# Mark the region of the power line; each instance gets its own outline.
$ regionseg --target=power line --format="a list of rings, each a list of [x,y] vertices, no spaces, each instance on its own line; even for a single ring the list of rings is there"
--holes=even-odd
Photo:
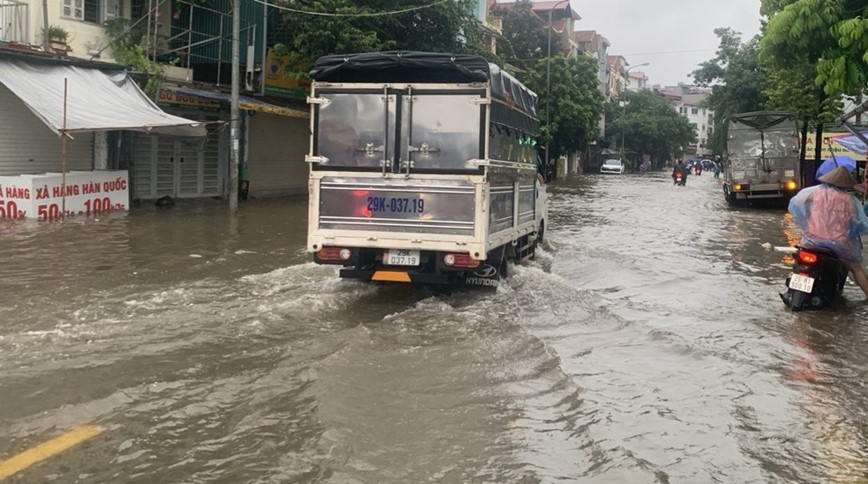
[[[431,4],[391,11],[381,12],[359,13],[341,13],[319,12],[295,9],[271,3],[267,0],[253,0],[257,3],[260,3],[274,9],[282,10],[307,15],[331,17],[358,18],[400,14],[430,8],[450,1],[452,0],[439,0]]]

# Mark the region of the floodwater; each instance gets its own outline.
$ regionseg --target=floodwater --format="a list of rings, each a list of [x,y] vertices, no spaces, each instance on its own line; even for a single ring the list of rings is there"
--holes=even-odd
[[[551,186],[547,242],[535,261],[515,268],[496,293],[434,294],[422,288],[339,281],[334,267],[312,265],[305,251],[306,200],[247,200],[233,221],[221,201],[182,202],[173,208],[140,207],[129,213],[57,223],[3,222],[0,233],[0,462],[81,425],[100,425],[101,434],[17,472],[10,482],[421,483],[864,482],[868,473],[868,310],[857,287],[848,283],[843,306],[818,313],[788,313],[777,296],[789,269],[784,255],[770,248],[796,242],[798,231],[782,209],[729,209],[712,176],[691,177],[687,188],[673,187],[664,174],[580,177]]]

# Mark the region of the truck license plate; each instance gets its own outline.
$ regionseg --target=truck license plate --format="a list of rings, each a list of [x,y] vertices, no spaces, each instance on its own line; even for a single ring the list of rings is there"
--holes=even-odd
[[[420,250],[396,249],[390,249],[385,251],[385,258],[384,265],[418,266],[420,263]]]
[[[789,288],[792,289],[810,294],[812,290],[814,282],[814,278],[806,276],[799,274],[793,273],[790,277]]]

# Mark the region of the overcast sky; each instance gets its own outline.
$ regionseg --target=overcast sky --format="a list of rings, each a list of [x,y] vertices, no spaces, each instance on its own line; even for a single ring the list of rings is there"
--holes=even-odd
[[[742,34],[742,39],[747,40],[760,32],[759,0],[571,0],[571,5],[582,18],[576,25],[575,30],[595,30],[610,41],[609,54],[621,54],[631,66],[650,61],[651,65],[633,69],[648,73],[650,84],[674,85],[679,82],[692,83],[689,73],[696,69],[698,64],[713,57],[719,42],[713,31],[716,27],[730,27]]]

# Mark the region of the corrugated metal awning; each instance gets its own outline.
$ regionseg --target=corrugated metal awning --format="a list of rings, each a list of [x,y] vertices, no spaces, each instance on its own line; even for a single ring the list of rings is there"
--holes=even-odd
[[[283,106],[258,99],[245,96],[239,96],[239,108],[244,109],[269,113],[284,116],[302,118],[309,118],[311,113],[307,110],[304,110],[287,106]],[[186,87],[178,87],[174,88],[163,88],[165,89],[179,93],[227,103],[231,102],[231,96],[227,93],[197,89]]]
[[[68,132],[127,130],[187,136],[205,136],[206,130],[202,123],[166,113],[144,94],[124,70],[106,70],[59,62],[30,61],[23,56],[0,56],[0,82],[16,95],[35,115],[55,133]],[[66,113],[64,130],[64,87],[66,81]]]

